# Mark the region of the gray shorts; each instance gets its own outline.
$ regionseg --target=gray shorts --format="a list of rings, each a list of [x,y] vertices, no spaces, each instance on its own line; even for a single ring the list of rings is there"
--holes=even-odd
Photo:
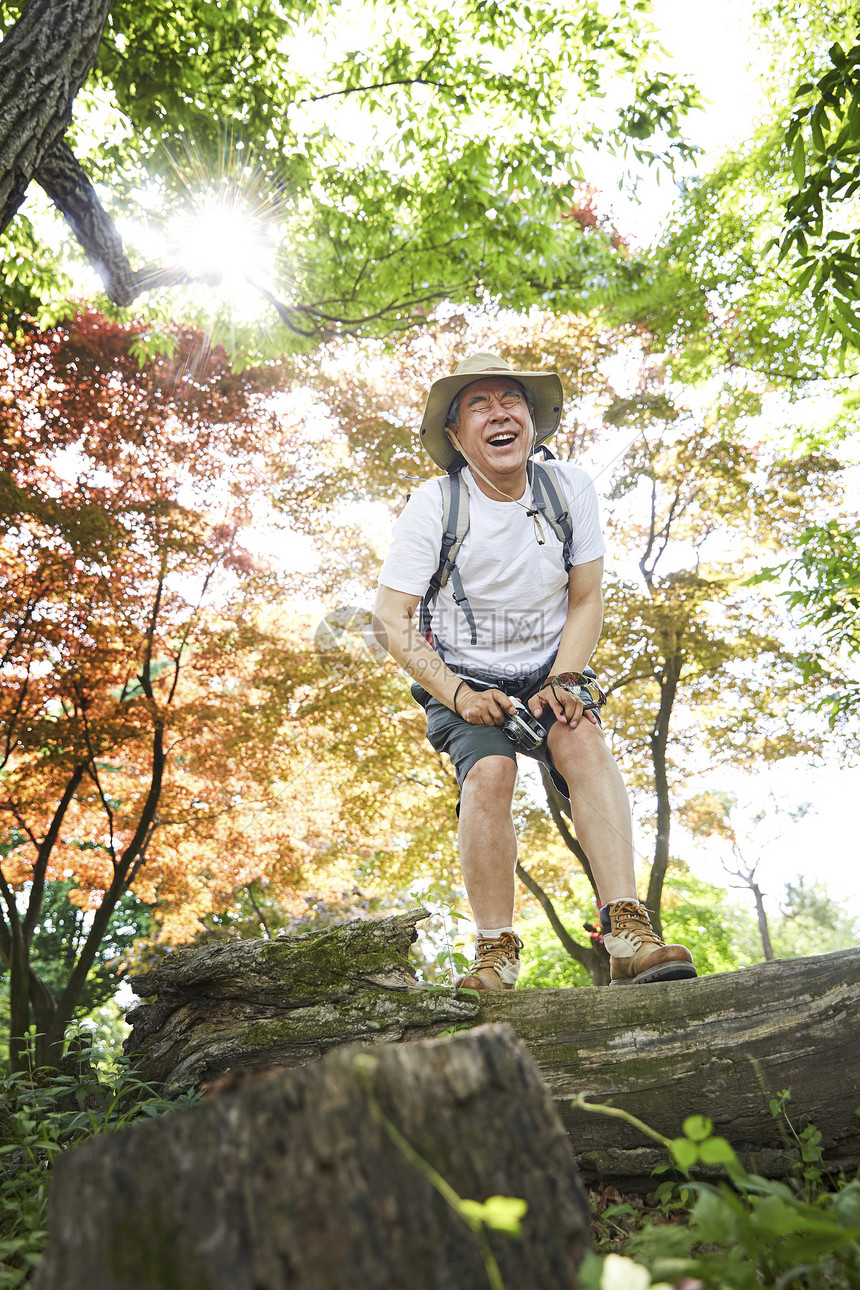
[[[545,742],[540,749],[528,751],[516,747],[500,726],[472,724],[464,720],[445,705],[428,694],[417,682],[410,687],[413,696],[425,709],[427,716],[427,738],[436,751],[447,754],[453,763],[461,791],[466,775],[479,760],[492,756],[506,756],[516,763],[517,751],[546,765],[556,788],[569,799],[568,786],[554,766]],[[495,687],[525,703],[541,689],[549,672],[549,667],[540,676],[528,678],[525,683],[519,685],[509,679],[500,679]],[[556,721],[555,713],[547,706],[538,721],[548,733]]]

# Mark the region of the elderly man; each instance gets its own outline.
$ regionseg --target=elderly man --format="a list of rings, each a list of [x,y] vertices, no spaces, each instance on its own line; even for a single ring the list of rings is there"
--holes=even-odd
[[[462,361],[454,374],[437,380],[430,389],[421,428],[422,445],[449,479],[428,481],[413,494],[398,520],[380,576],[374,623],[377,639],[417,683],[411,689],[426,710],[428,740],[453,760],[460,786],[459,849],[464,880],[477,929],[475,963],[457,986],[492,991],[514,988],[522,945],[513,925],[517,841],[511,811],[516,775],[516,746],[502,725],[522,704],[520,726],[536,728],[538,746],[524,751],[543,760],[569,800],[576,833],[589,857],[599,893],[604,940],[611,957],[611,983],[643,983],[697,975],[687,948],[665,944],[653,929],[636,892],[630,810],[622,778],[603,736],[586,669],[601,632],[603,552],[595,490],[586,473],[569,463],[536,464],[532,454],[559,426],[563,390],[558,374],[515,371],[500,357],[480,352]],[[412,621],[422,603],[422,631]]]

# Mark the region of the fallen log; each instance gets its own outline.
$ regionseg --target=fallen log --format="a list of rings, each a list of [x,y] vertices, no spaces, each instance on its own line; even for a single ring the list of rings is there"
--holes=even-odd
[[[854,1173],[860,1158],[860,998],[860,948],[801,959],[779,960],[696,980],[649,985],[567,990],[523,990],[483,1001],[481,1020],[507,1021],[535,1059],[573,1142],[583,1181],[610,1181],[622,1188],[647,1190],[654,1185],[651,1170],[665,1161],[665,1153],[628,1124],[578,1109],[578,1095],[625,1109],[668,1137],[679,1136],[684,1118],[696,1114],[711,1117],[717,1132],[728,1139],[752,1170],[773,1178],[787,1175],[798,1158],[796,1133],[811,1122],[820,1130],[827,1167]],[[792,1093],[787,1109],[793,1128],[771,1113],[770,1102],[783,1089]]]
[[[133,1028],[124,1046],[147,1081],[176,1090],[209,1082],[228,1072],[270,1065],[300,1066],[317,1059],[336,1046],[358,1042],[383,1043],[430,1037],[454,1026],[477,1020],[478,1008],[473,1001],[457,998],[450,989],[421,989],[407,957],[416,937],[415,924],[428,915],[417,907],[401,915],[377,920],[359,920],[319,933],[287,935],[269,940],[234,940],[174,950],[149,971],[132,978],[131,985],[144,1002],[127,1016]]]
[[[668,1136],[677,1136],[686,1115],[707,1114],[755,1170],[776,1178],[789,1172],[798,1155],[791,1128],[771,1114],[768,1103],[781,1090],[791,1090],[788,1110],[796,1131],[811,1121],[822,1133],[826,1164],[835,1169],[856,1170],[860,1152],[860,1018],[860,948],[805,959],[781,960],[707,978],[642,986],[557,990],[521,989],[501,995],[456,999],[448,989],[420,987],[407,963],[408,951],[421,910],[395,918],[354,924],[322,934],[177,951],[135,986],[153,1000],[136,1011],[127,1050],[139,1053],[143,1077],[180,1087],[212,1080],[228,1071],[263,1065],[301,1065],[333,1047],[355,1041],[400,1042],[486,1021],[506,1021],[533,1055],[568,1128],[583,1178],[646,1191],[654,1186],[651,1170],[665,1159],[663,1151],[625,1123],[588,1113],[575,1105],[580,1094],[624,1108]]]
[[[505,1285],[531,1290],[575,1290],[576,1270],[589,1242],[588,1207],[567,1137],[531,1058],[506,1026],[486,1026],[459,1036],[419,1044],[340,1050],[314,1065],[245,1083],[237,1091],[108,1137],[93,1139],[57,1159],[51,1191],[47,1247],[33,1290],[368,1290],[487,1289],[487,1257],[473,1231],[429,1176],[432,1167],[461,1198],[485,1203],[492,1195],[519,1198],[528,1204],[520,1236],[489,1230],[485,1238]]]

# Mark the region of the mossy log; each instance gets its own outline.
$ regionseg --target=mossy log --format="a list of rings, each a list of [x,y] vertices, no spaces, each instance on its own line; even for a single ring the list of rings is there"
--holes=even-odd
[[[428,1037],[478,1018],[478,1006],[472,1001],[455,997],[449,988],[421,989],[409,961],[409,948],[416,938],[415,924],[428,914],[417,907],[401,915],[377,920],[359,920],[319,933],[288,935],[269,940],[234,940],[175,950],[149,971],[133,978],[131,984],[144,1003],[128,1015],[133,1028],[124,1046],[144,1078],[167,1089],[200,1086],[225,1074],[267,1065],[298,1066],[317,1059],[331,1049],[355,1041],[381,1043]]]
[[[577,1268],[589,1241],[588,1207],[567,1137],[532,1059],[506,1026],[486,1026],[462,1035],[412,1045],[340,1050],[311,1067],[275,1073],[170,1116],[87,1142],[58,1159],[51,1190],[47,1248],[33,1290],[353,1290],[440,1290],[485,1290],[489,1283],[483,1255],[473,1231],[428,1177],[429,1164],[462,1199],[484,1202],[494,1195],[520,1198],[528,1207],[519,1237],[491,1231],[488,1241],[505,1285],[530,1290],[574,1290]]]
[[[583,1111],[575,1103],[580,1094],[624,1108],[669,1137],[678,1135],[686,1115],[706,1114],[755,1169],[769,1176],[784,1176],[796,1158],[790,1129],[770,1115],[769,1102],[778,1091],[791,1090],[789,1113],[797,1130],[810,1121],[822,1132],[826,1160],[835,1168],[857,1169],[860,1150],[860,948],[803,959],[777,961],[702,979],[640,986],[556,990],[522,989],[496,996],[456,999],[449,990],[420,987],[406,959],[420,909],[396,918],[353,924],[323,934],[178,951],[135,985],[155,1000],[138,1009],[127,1050],[140,1053],[144,1076],[183,1087],[256,1065],[301,1065],[337,1045],[361,1039],[376,1042],[409,1040],[459,1025],[506,1021],[534,1056],[569,1131],[583,1178],[646,1190],[654,1186],[651,1170],[666,1159],[661,1149],[624,1122]]]

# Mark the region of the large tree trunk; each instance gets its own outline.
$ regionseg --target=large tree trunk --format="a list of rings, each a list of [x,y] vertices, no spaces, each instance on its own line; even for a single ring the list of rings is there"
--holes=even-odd
[[[535,1290],[574,1290],[577,1266],[588,1244],[588,1210],[569,1144],[536,1068],[507,1027],[486,1027],[466,1035],[405,1047],[341,1051],[310,1068],[276,1074],[173,1116],[91,1141],[57,1160],[51,1192],[48,1246],[34,1290],[263,1290],[487,1290],[488,1285]],[[490,1232],[484,1250],[456,1208],[458,1198],[482,1202],[493,1196],[517,1197],[528,1205],[520,1236]],[[485,1260],[495,1260],[499,1279],[490,1282]]]
[[[572,1138],[583,1176],[650,1190],[650,1172],[664,1154],[629,1125],[578,1109],[579,1094],[626,1109],[668,1136],[678,1136],[685,1116],[704,1113],[759,1171],[775,1177],[788,1172],[793,1161],[768,1102],[782,1088],[792,1090],[790,1110],[798,1123],[812,1121],[822,1131],[827,1160],[851,1169],[860,1158],[860,1123],[854,1113],[860,1097],[855,1088],[860,1035],[860,949],[803,959],[777,961],[718,976],[642,986],[558,990],[520,989],[500,995],[455,997],[449,989],[419,987],[406,960],[420,909],[392,919],[355,923],[322,934],[178,950],[134,985],[151,1000],[132,1013],[134,1028],[127,1044],[145,1078],[177,1087],[206,1083],[229,1071],[268,1064],[302,1065],[329,1049],[351,1041],[409,1041],[456,1025],[506,1021],[533,1054]]]
[[[12,221],[41,164],[61,142],[70,122],[74,100],[94,64],[112,0],[29,0],[22,16],[0,43],[0,232]]]
[[[0,889],[6,908],[6,923],[0,911],[0,953],[10,969],[10,1011],[9,1044],[10,1065],[13,1072],[29,1069],[32,1061],[38,1066],[50,1065],[52,1053],[55,1065],[62,1056],[64,1027],[59,1030],[59,1041],[52,1044],[50,1037],[56,1020],[57,1006],[51,992],[32,967],[30,956],[34,932],[41,918],[47,868],[68,810],[84,775],[85,767],[78,764],[71,773],[46,833],[39,846],[27,900],[27,909],[22,919],[17,907],[16,897],[0,874]],[[31,1019],[36,1028],[35,1051],[30,1050],[30,1033]]]
[[[782,1089],[792,1091],[788,1111],[798,1129],[811,1122],[822,1132],[825,1158],[832,1167],[854,1173],[860,1160],[860,1122],[854,1112],[860,1104],[857,1071],[860,1042],[860,948],[803,959],[782,960],[696,980],[590,990],[517,990],[507,997],[493,996],[482,1003],[481,1020],[507,1021],[535,1058],[572,1139],[584,1181],[607,1181],[641,1190],[653,1189],[652,1168],[665,1162],[665,1153],[628,1124],[581,1110],[575,1103],[579,1095],[625,1109],[667,1136],[678,1136],[685,1117],[705,1114],[755,1170],[773,1178],[787,1174],[797,1157],[791,1136],[769,1111],[769,1100]]]
[[[63,138],[70,125],[75,98],[95,64],[103,31],[114,0],[28,0],[22,15],[0,43],[0,233],[8,227],[23,202],[31,181],[39,184],[69,224],[99,276],[110,299],[120,306],[130,305],[143,291],[188,280],[183,272],[152,267],[132,271],[121,238],[110,216],[106,213],[89,178]]]

